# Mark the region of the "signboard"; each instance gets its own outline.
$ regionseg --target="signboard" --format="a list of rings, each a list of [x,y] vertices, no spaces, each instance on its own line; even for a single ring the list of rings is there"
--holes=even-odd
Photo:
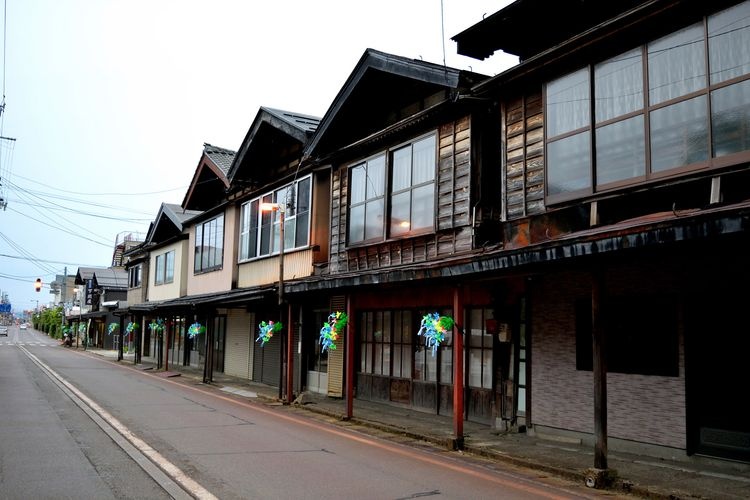
[[[11,303],[0,303],[0,313],[10,313],[11,311]]]

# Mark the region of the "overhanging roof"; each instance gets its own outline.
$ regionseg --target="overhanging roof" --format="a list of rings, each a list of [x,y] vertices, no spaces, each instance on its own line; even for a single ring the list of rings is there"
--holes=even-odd
[[[269,166],[274,166],[280,163],[287,163],[300,159],[302,149],[317,128],[320,118],[309,115],[267,107],[261,107],[258,112],[241,145],[228,172],[229,183],[242,182],[253,182],[260,184],[267,180],[265,176],[268,172]]]
[[[397,115],[399,110],[406,109],[442,91],[450,91],[463,87],[467,88],[489,77],[482,75],[420,60],[410,59],[367,48],[322,119],[314,135],[304,149],[304,157],[315,157],[342,148],[403,118]]]
[[[539,53],[636,6],[655,1],[631,0],[604,1],[600,0],[516,0],[516,1],[451,38],[456,42],[458,54],[482,60],[492,55],[498,50],[518,56],[522,60]]]

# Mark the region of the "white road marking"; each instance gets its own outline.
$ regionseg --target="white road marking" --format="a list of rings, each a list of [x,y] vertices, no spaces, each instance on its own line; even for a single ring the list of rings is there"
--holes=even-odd
[[[73,401],[80,407],[132,457],[143,469],[174,498],[179,499],[183,498],[187,499],[192,498],[210,500],[219,500],[201,485],[189,477],[181,470],[140,438],[131,432],[127,427],[79,390],[69,382],[26,349],[20,349],[49,376],[53,381],[66,391]],[[117,439],[112,434],[119,435],[122,439]],[[151,467],[145,457],[152,462]],[[158,467],[155,471],[154,464]]]

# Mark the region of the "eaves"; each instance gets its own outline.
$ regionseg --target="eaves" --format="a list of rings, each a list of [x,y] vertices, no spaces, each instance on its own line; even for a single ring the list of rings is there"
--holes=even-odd
[[[285,290],[287,294],[353,289],[355,287],[389,284],[404,284],[418,280],[459,281],[476,279],[515,273],[532,273],[541,265],[557,263],[572,263],[578,259],[619,254],[632,249],[651,249],[674,243],[709,241],[725,236],[747,233],[750,228],[750,202],[726,207],[703,210],[695,214],[666,216],[661,220],[637,220],[581,232],[521,248],[509,250],[503,248],[456,258],[390,269],[350,273],[303,280],[287,284]]]

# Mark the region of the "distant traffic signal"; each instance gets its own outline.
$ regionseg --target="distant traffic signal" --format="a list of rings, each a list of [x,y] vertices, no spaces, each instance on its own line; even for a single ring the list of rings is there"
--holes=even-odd
[[[35,282],[35,291],[39,293],[42,287],[42,282],[41,278],[37,278]]]

